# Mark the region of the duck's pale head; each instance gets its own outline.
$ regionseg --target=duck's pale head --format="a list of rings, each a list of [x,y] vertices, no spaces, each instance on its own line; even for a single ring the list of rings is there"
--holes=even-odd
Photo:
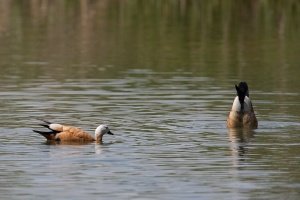
[[[95,137],[96,141],[101,142],[103,137],[105,134],[114,135],[110,130],[108,126],[106,125],[101,125],[97,127],[95,131]]]

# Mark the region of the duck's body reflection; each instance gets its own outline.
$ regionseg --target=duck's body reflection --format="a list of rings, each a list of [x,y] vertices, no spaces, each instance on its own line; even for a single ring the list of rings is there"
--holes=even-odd
[[[228,129],[228,134],[230,142],[230,148],[233,156],[237,158],[239,160],[244,160],[244,157],[247,153],[248,149],[247,147],[249,143],[250,142],[252,141],[254,137],[255,131],[251,129]]]
[[[113,142],[111,143],[107,143],[91,141],[55,141],[48,140],[42,144],[49,145],[67,145],[79,147],[80,146],[89,145],[91,146],[94,142],[95,148],[95,154],[102,154],[103,152],[103,148],[108,146],[109,145],[113,144]],[[77,153],[79,153],[78,151]]]

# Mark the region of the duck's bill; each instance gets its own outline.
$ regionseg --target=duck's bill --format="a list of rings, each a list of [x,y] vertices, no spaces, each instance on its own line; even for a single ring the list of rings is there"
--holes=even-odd
[[[110,131],[106,134],[113,135],[115,135]]]

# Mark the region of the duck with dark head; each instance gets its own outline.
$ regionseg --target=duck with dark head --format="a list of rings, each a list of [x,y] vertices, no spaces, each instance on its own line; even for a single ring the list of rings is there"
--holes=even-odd
[[[232,107],[227,120],[227,127],[230,128],[247,128],[256,129],[258,126],[258,122],[256,117],[254,111],[249,95],[249,91],[248,86],[246,82],[240,82],[239,85],[235,85],[236,91],[237,91],[237,95],[234,100]]]

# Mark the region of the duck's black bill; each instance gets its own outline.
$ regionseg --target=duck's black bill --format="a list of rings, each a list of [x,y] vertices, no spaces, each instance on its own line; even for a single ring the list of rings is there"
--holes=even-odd
[[[115,135],[110,131],[107,133],[110,135]]]

